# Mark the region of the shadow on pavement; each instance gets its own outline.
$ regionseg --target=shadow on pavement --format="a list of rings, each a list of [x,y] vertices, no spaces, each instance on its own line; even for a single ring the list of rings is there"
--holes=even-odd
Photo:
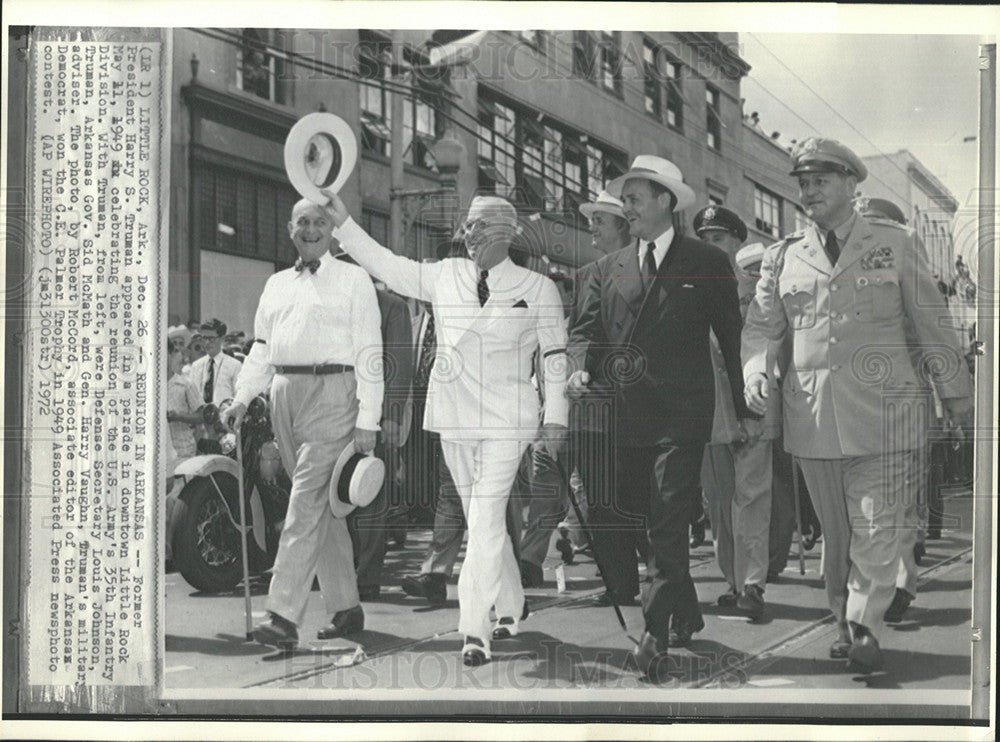
[[[274,650],[247,640],[242,636],[223,634],[217,634],[215,638],[180,636],[172,634],[165,634],[165,652],[189,652],[217,656],[246,656],[266,654]]]

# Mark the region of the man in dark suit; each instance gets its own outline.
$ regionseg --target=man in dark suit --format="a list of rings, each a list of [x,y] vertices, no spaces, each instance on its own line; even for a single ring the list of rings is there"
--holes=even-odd
[[[657,156],[640,155],[628,172],[608,184],[610,194],[621,199],[636,242],[597,261],[593,281],[583,284],[577,318],[571,333],[571,347],[586,345],[582,367],[576,367],[569,381],[570,394],[583,394],[592,377],[602,375],[616,388],[615,439],[619,463],[610,524],[596,524],[608,531],[599,558],[610,590],[620,596],[634,595],[637,546],[648,537],[649,557],[646,589],[642,597],[645,631],[634,653],[640,670],[654,680],[664,677],[668,646],[683,646],[704,624],[689,569],[688,524],[698,496],[703,449],[711,433],[714,408],[714,376],[709,347],[709,329],[717,336],[730,380],[737,417],[749,416],[739,385],[741,316],[735,275],[724,252],[706,243],[675,234],[672,224],[673,212],[693,205],[696,197],[674,164]]]
[[[412,332],[408,307],[403,299],[376,282],[376,296],[381,317],[381,334],[383,345],[382,365],[384,386],[384,396],[376,454],[386,464],[386,479],[376,499],[366,507],[357,509],[348,515],[347,522],[353,545],[359,595],[362,602],[374,601],[380,597],[383,567],[387,543],[386,521],[389,508],[390,490],[396,486],[395,480],[400,464],[400,448],[405,441],[408,431],[405,426],[414,366],[412,342]],[[337,256],[339,260],[356,265],[356,261],[342,253]]]

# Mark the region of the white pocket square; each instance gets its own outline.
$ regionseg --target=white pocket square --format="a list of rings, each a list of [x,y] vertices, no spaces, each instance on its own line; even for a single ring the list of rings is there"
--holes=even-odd
[[[683,283],[682,288],[694,288],[696,287],[692,284],[684,284]]]

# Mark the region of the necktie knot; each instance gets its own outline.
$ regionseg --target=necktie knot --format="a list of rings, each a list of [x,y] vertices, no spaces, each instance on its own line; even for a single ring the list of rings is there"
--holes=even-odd
[[[479,302],[481,307],[485,305],[490,295],[490,291],[487,283],[487,279],[489,274],[488,270],[480,270],[479,280],[477,286],[477,291]]]
[[[296,260],[294,267],[297,272],[303,271],[303,269],[308,268],[311,274],[315,274],[320,266],[320,260],[318,259],[308,261],[304,261],[301,257]]]

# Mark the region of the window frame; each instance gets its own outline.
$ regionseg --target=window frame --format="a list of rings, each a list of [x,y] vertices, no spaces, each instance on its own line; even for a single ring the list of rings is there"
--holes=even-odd
[[[754,220],[755,230],[779,240],[784,231],[783,222],[783,200],[781,196],[753,182],[754,189],[753,193],[754,201]],[[763,217],[770,216],[776,217],[776,221],[770,222]],[[765,209],[771,212],[769,215],[764,213]]]
[[[721,91],[713,86],[706,83],[706,144],[709,149],[717,153],[722,151],[722,131],[724,127],[721,116]]]

